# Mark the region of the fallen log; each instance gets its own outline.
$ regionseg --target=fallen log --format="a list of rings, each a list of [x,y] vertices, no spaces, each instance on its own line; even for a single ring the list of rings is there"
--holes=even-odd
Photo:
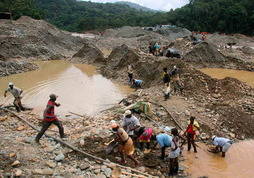
[[[97,160],[103,163],[108,163],[108,165],[112,164],[113,163],[114,165],[123,169],[127,169],[132,171],[133,172],[143,175],[147,177],[155,177],[151,175],[137,170],[129,167],[123,166],[119,164],[117,164],[107,160],[105,160],[96,156],[90,154],[78,149],[78,148],[62,140],[46,134],[44,134],[45,136],[54,140],[57,142],[62,143],[60,144],[64,145],[69,148],[86,156],[93,159]],[[39,132],[41,130],[35,127],[37,126],[35,126],[23,118],[18,115],[14,112],[4,108],[0,107],[0,110],[6,111],[6,112],[10,113],[16,117],[20,120],[28,125],[35,130]]]

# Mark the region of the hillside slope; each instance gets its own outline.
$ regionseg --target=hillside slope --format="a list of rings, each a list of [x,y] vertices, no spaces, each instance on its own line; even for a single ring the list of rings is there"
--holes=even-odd
[[[5,59],[14,58],[28,58],[51,59],[59,59],[67,57],[70,57],[83,46],[84,40],[78,37],[74,37],[68,32],[62,31],[58,29],[54,26],[48,23],[43,20],[36,20],[29,17],[24,16],[15,21],[3,20],[0,21],[0,50],[1,58]]]
[[[120,2],[116,2],[116,4],[120,4],[127,5],[132,8],[142,11],[149,12],[158,12],[156,10],[145,7],[138,4],[126,1],[118,1]]]

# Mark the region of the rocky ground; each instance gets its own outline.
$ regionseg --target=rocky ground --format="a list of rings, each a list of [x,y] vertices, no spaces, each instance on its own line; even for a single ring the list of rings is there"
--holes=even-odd
[[[133,102],[141,100],[153,101],[152,108],[154,112],[153,118],[156,124],[147,119],[144,115],[139,115],[142,125],[155,128],[158,133],[162,130],[157,125],[173,127],[177,126],[172,119],[173,117],[182,128],[187,127],[187,122],[190,116],[195,116],[201,125],[201,140],[205,141],[212,135],[226,136],[236,140],[242,140],[254,137],[254,117],[254,89],[242,82],[232,78],[227,78],[220,80],[212,78],[198,70],[204,67],[215,67],[248,70],[253,71],[254,67],[253,63],[253,38],[240,35],[229,36],[216,34],[208,35],[207,40],[197,45],[193,45],[189,38],[184,34],[176,32],[175,37],[168,32],[162,32],[158,33],[146,31],[138,27],[125,27],[118,29],[107,30],[102,36],[96,35],[95,38],[83,39],[71,36],[68,32],[64,32],[43,21],[38,21],[24,17],[15,22],[1,21],[0,26],[1,52],[0,75],[4,76],[37,68],[33,64],[22,62],[24,58],[43,59],[58,59],[63,58],[76,63],[88,63],[96,65],[103,75],[122,84],[127,84],[127,66],[132,63],[135,78],[144,80],[144,87],[130,95],[128,99]],[[11,115],[0,111],[0,175],[24,175],[32,177],[43,176],[66,177],[109,177],[120,171],[112,164],[110,165],[96,161],[67,148],[51,139],[43,137],[41,146],[35,145],[33,141],[36,132]],[[110,110],[104,112],[93,118],[87,117],[75,117],[71,119],[67,117],[63,122],[69,143],[86,152],[116,163],[119,159],[119,155],[105,155],[104,151],[106,143],[110,141],[111,133],[108,127],[110,120],[120,120],[121,114],[118,109],[124,107],[121,105],[116,105]],[[163,88],[161,80],[161,72],[163,67],[171,68],[175,65],[179,66],[181,79],[184,89],[182,93],[178,91],[174,92],[169,100],[165,101],[162,94]],[[137,169],[155,176],[164,177],[168,164],[157,159],[159,152],[158,148],[147,155],[138,150],[135,154],[142,164]],[[148,52],[148,43],[158,41],[163,45],[169,45],[180,50],[183,57],[179,59],[151,56]],[[27,111],[19,115],[38,127],[40,126],[40,121],[37,116]],[[231,49],[225,48],[226,42],[236,41],[238,46]],[[124,169],[121,177],[130,177],[134,172]],[[54,136],[58,135],[56,127],[52,127],[48,133]],[[181,166],[180,178],[188,176]],[[127,166],[134,167],[129,160]],[[13,62],[13,58],[19,58]]]
[[[29,61],[34,60],[43,60],[62,59],[72,57],[82,46],[87,40],[77,37],[72,36],[72,34],[68,32],[62,31],[58,29],[52,25],[42,20],[35,20],[29,17],[24,16],[19,19],[15,21],[0,19],[0,76],[4,76],[36,69],[37,67],[33,64],[29,63]]]
[[[65,130],[65,132],[68,137],[67,142],[75,146],[79,149],[86,152],[112,162],[111,164],[105,164],[89,158],[62,145],[49,138],[43,137],[41,140],[41,145],[38,145],[33,142],[37,132],[11,115],[1,112],[0,122],[1,138],[0,163],[1,161],[0,175],[7,176],[15,175],[18,176],[22,175],[31,176],[45,176],[64,177],[68,176],[73,177],[110,177],[115,175],[119,171],[113,162],[118,163],[120,159],[119,155],[115,153],[108,155],[105,154],[106,143],[110,142],[112,138],[112,134],[109,127],[108,127],[110,120],[114,119],[120,121],[122,114],[118,111],[125,106],[119,106],[113,110],[111,109],[102,113],[94,118],[88,117],[77,117],[67,118],[62,120]],[[167,163],[158,159],[160,153],[159,148],[150,153],[146,154],[138,150],[135,155],[141,163],[137,170],[151,174],[151,175],[163,177],[167,170]],[[157,124],[165,125],[174,125],[172,121],[168,120],[167,114],[164,109],[154,105],[155,112],[161,117],[156,117]],[[37,127],[39,127],[41,122],[36,115],[29,111],[18,114]],[[143,116],[138,116],[144,125],[155,128],[157,125],[152,123]],[[129,174],[134,173],[128,169],[122,169],[122,177],[130,177]],[[50,135],[57,136],[57,128],[53,126],[47,133]],[[182,172],[185,168],[181,166],[180,176],[186,176],[186,174]],[[129,159],[126,166],[135,167]],[[137,98],[136,94],[133,98]]]
[[[5,61],[7,62],[3,61],[0,60],[0,76],[8,76],[8,75],[20,73],[29,71],[34,70],[38,68],[36,64],[24,61],[17,60]]]

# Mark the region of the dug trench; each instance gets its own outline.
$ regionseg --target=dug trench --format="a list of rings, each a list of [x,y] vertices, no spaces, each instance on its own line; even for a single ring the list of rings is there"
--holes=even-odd
[[[135,158],[137,158],[138,159],[140,163],[139,167],[150,174],[156,176],[160,176],[167,173],[168,171],[168,166],[166,162],[159,159],[159,154],[155,154],[160,152],[159,151],[158,149],[157,149],[149,153],[145,154],[143,152],[139,151],[135,153]],[[97,137],[87,137],[85,138],[84,139],[84,146],[79,146],[80,149],[89,153],[97,156],[102,158],[106,160],[107,159],[111,161],[116,163],[120,162],[120,156],[118,153],[114,152],[108,155],[105,152],[106,144],[111,141],[113,137],[111,138],[106,138],[108,139]],[[80,154],[73,152],[68,154],[68,157],[72,159],[81,159],[79,160],[85,159],[83,158],[85,157]],[[135,167],[134,163],[131,161],[127,159],[127,163],[126,165],[130,167]]]

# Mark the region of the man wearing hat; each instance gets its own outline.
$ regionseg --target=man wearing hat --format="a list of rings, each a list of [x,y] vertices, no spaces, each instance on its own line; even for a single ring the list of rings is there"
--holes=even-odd
[[[41,130],[36,137],[35,141],[36,141],[38,144],[41,137],[42,137],[45,132],[50,126],[52,124],[56,125],[58,127],[60,135],[61,138],[65,138],[64,131],[64,129],[61,123],[57,118],[54,110],[55,106],[59,107],[60,105],[60,104],[55,102],[57,98],[58,97],[54,94],[52,94],[49,96],[50,98],[48,102],[45,110],[44,111],[43,117],[44,117],[43,121],[43,125]]]
[[[121,156],[121,163],[124,164],[126,163],[125,155],[126,156],[132,160],[135,164],[137,167],[139,163],[133,156],[135,150],[132,139],[129,136],[124,129],[119,127],[119,126],[115,121],[111,121],[111,127],[116,136],[115,141],[119,142],[118,150]]]
[[[133,115],[132,116],[132,112],[130,110],[126,110],[128,111],[125,111],[123,121],[122,126],[126,132],[127,132],[129,136],[133,138],[134,136],[134,131],[137,131],[139,129],[140,125],[140,123],[138,119]]]
[[[13,103],[18,113],[19,111],[20,113],[20,110],[24,111],[25,110],[23,106],[22,107],[21,99],[21,95],[23,91],[20,89],[16,87],[14,87],[14,84],[10,82],[8,85],[8,88],[5,90],[4,97],[6,97],[7,92],[10,92],[13,96],[15,98]]]

